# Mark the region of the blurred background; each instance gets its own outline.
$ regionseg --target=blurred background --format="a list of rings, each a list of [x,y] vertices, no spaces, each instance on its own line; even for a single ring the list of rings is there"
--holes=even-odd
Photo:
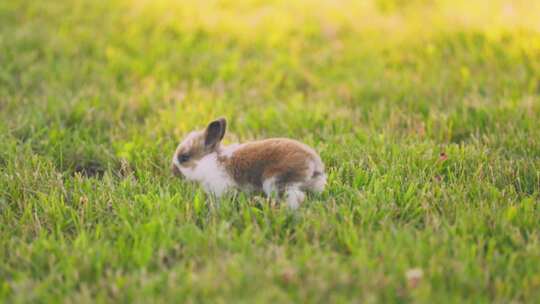
[[[182,1],[178,0],[0,0],[0,301],[89,302],[102,301],[135,302],[147,296],[161,301],[215,299],[225,302],[337,302],[357,299],[361,302],[533,302],[540,297],[539,235],[540,139],[540,1],[534,0],[297,0]],[[177,143],[189,131],[200,128],[217,116],[227,116],[230,125],[226,143],[275,136],[292,137],[303,141],[319,150],[330,174],[328,190],[294,215],[246,196],[235,197],[218,209],[209,208],[200,189],[172,178],[168,166]]]
[[[534,125],[539,116],[540,66],[540,1],[499,0],[453,1],[440,0],[306,1],[184,1],[162,0],[66,1],[1,1],[0,6],[0,66],[1,126],[12,140],[24,142],[50,159],[59,170],[100,172],[120,166],[120,161],[140,161],[138,167],[158,174],[169,159],[161,150],[171,151],[185,133],[201,126],[216,116],[228,116],[231,132],[228,141],[274,136],[300,137],[310,144],[333,146],[341,143],[344,136],[355,142],[378,136],[440,144],[473,142],[482,139],[495,149],[504,147],[506,152],[522,155],[540,151],[539,144],[526,139],[539,134]],[[354,158],[344,150],[323,150],[330,164],[337,164],[340,157]],[[147,159],[153,159],[154,166],[149,169]]]

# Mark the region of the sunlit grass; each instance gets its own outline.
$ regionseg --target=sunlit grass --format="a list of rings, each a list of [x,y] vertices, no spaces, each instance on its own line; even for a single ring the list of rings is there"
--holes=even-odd
[[[0,302],[10,302],[354,302],[537,302],[540,298],[539,192],[540,188],[540,1],[444,1],[440,0],[317,1],[64,1],[50,1],[0,1]],[[219,115],[229,119],[228,143],[280,135],[300,139],[319,150],[329,173],[328,189],[321,196],[312,196],[297,213],[241,193],[227,198],[220,204],[210,204],[200,187],[174,179],[169,172],[170,156],[181,137]],[[421,277],[416,283],[405,275],[411,270]]]

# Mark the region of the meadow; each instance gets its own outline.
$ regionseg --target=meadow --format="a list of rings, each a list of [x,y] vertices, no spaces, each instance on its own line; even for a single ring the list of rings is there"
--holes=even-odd
[[[290,303],[539,303],[540,291],[540,1],[466,0],[340,0],[259,1],[91,0],[0,0],[0,303],[85,303],[108,302],[133,303]],[[310,196],[297,212],[242,193],[226,197],[219,206],[210,203],[201,188],[173,177],[169,166],[173,150],[185,134],[220,116],[228,117],[229,131],[225,143],[280,136],[299,139],[319,150],[330,177],[325,193]]]

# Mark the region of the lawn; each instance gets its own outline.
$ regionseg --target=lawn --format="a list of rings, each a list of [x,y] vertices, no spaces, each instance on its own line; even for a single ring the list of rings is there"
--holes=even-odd
[[[371,303],[540,303],[540,1],[466,0],[283,1],[67,0],[0,0],[0,303],[186,302],[231,303],[344,302]],[[228,118],[229,128],[225,143],[280,136],[299,139],[319,150],[330,177],[325,193],[311,195],[297,212],[242,193],[226,197],[220,205],[210,204],[201,188],[173,177],[169,167],[172,154],[181,137],[220,115]]]

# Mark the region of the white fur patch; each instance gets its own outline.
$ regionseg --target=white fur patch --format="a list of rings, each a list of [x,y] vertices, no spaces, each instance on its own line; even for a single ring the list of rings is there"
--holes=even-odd
[[[194,131],[189,133],[186,137],[178,146],[173,156],[172,162],[176,167],[182,171],[181,168],[180,164],[177,158],[178,156],[177,154],[179,149],[182,147],[190,147],[193,145],[193,141],[200,135],[200,132]]]
[[[186,137],[182,143],[182,146],[191,146],[193,143],[194,139],[196,139],[200,134],[200,132],[199,132],[193,131],[195,132],[190,132]]]
[[[285,194],[286,196],[286,200],[288,207],[294,210],[298,208],[305,198],[305,193],[300,190],[299,190],[297,186],[292,186],[287,189]]]
[[[326,185],[327,179],[327,178],[326,174],[322,173],[322,174],[311,179],[308,184],[309,186],[309,188],[308,189],[314,192],[319,193],[323,192]]]
[[[309,161],[308,166],[307,174],[310,178],[300,187],[304,190],[320,193],[324,190],[326,183],[327,177],[324,171],[324,166],[320,160],[316,161]],[[315,172],[320,173],[314,177]]]
[[[274,177],[272,177],[265,180],[264,179],[262,186],[263,190],[267,197],[271,197],[272,195],[276,194],[275,192],[277,191],[276,186],[276,178]]]
[[[223,167],[217,160],[217,153],[210,153],[198,161],[194,169],[178,166],[181,172],[188,180],[192,180],[201,183],[205,190],[206,191],[219,197],[221,196],[235,186],[235,182],[232,180]]]
[[[230,145],[223,147],[222,148],[220,151],[220,155],[226,157],[231,157],[234,153],[236,151],[243,145],[239,144],[230,144]]]

